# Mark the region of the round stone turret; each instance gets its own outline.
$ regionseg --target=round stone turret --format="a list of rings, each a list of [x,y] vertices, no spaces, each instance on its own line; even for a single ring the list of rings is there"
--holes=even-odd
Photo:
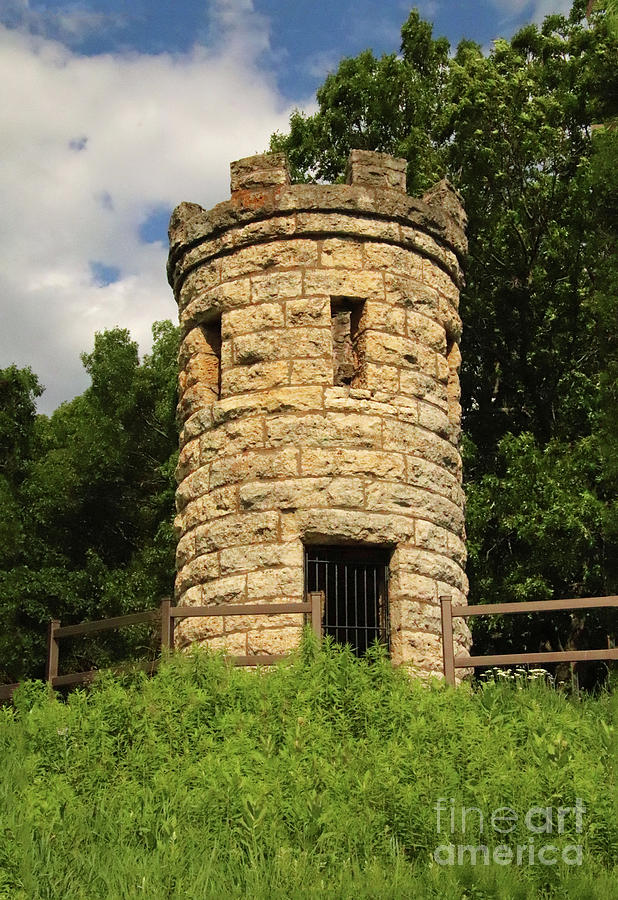
[[[418,200],[405,194],[406,161],[358,149],[350,154],[346,185],[291,185],[285,155],[268,153],[231,164],[231,199],[209,211],[185,202],[172,213],[168,276],[179,306],[182,337],[179,358],[180,457],[177,472],[178,542],[176,595],[178,605],[301,601],[307,591],[324,591],[323,631],[362,653],[375,638],[387,644],[394,662],[412,664],[427,672],[441,672],[440,597],[448,593],[456,603],[466,603],[464,500],[461,486],[459,368],[461,259],[466,250],[465,215],[457,192],[444,180]],[[198,641],[240,655],[284,652],[297,646],[304,618],[300,614],[254,617],[211,617],[184,620],[177,628],[177,645]],[[466,653],[470,635],[457,618],[456,653]]]

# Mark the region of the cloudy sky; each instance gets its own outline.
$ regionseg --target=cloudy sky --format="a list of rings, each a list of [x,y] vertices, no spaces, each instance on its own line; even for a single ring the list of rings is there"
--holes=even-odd
[[[229,161],[266,150],[271,132],[285,129],[292,108],[313,109],[315,89],[342,56],[354,55],[369,46],[378,54],[398,50],[400,27],[413,4],[397,0],[93,0],[0,0],[0,305],[0,367],[30,365],[46,387],[39,409],[45,413],[84,390],[88,382],[78,355],[92,347],[94,332],[117,325],[129,328],[143,352],[149,352],[151,322],[177,315],[165,274],[167,223],[172,208],[183,199],[210,206],[229,196]],[[498,36],[510,36],[521,23],[570,8],[569,0],[420,0],[415,4],[434,25],[434,35],[446,35],[454,45],[465,36],[487,46]]]

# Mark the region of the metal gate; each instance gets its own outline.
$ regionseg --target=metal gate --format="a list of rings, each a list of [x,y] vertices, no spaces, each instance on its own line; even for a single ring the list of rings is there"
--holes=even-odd
[[[331,635],[338,644],[349,644],[357,655],[363,655],[371,644],[376,640],[388,647],[388,562],[389,552],[367,547],[310,546],[305,549],[305,583],[307,592],[319,591],[324,593],[325,601],[322,617],[322,627],[324,635]]]

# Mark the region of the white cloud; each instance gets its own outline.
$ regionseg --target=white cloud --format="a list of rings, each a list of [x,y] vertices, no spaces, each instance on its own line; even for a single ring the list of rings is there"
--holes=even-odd
[[[0,333],[0,365],[31,365],[47,388],[40,407],[46,412],[85,388],[87,381],[78,353],[91,347],[94,331],[118,325],[129,328],[143,350],[148,350],[152,321],[176,316],[176,308],[165,277],[166,245],[141,241],[138,228],[152,212],[188,200],[210,206],[229,196],[229,161],[264,150],[273,131],[286,129],[289,113],[272,83],[255,62],[268,44],[267,23],[258,17],[252,20],[250,0],[218,0],[221,39],[216,53],[197,45],[190,55],[76,55],[60,43],[0,26],[0,81],[3,85],[0,180],[4,211],[0,221],[0,291],[3,326]],[[118,280],[106,285],[91,269],[93,261],[119,270]]]

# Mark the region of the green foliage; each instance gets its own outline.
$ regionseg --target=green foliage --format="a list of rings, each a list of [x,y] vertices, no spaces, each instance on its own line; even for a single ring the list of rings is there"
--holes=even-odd
[[[220,657],[197,651],[186,657],[172,657],[155,677],[103,678],[92,690],[72,693],[65,703],[50,698],[44,685],[24,685],[16,697],[16,710],[0,710],[0,744],[5,772],[0,789],[0,897],[28,900],[211,897],[459,898],[611,897],[615,886],[616,698],[608,695],[573,701],[535,681],[518,690],[492,681],[476,692],[422,684],[393,669],[377,648],[369,660],[356,660],[347,650],[319,649],[308,644],[293,663],[257,674],[228,667]],[[581,835],[570,818],[563,834],[551,834],[552,845],[582,844],[582,866],[440,866],[431,860],[436,847],[447,842],[514,846],[530,839],[521,819],[532,806],[573,806],[579,796],[586,808]],[[487,822],[493,810],[507,806],[519,813],[518,829],[506,837],[493,832]],[[437,834],[435,805],[439,797],[452,799],[458,814],[452,839],[446,814]],[[479,834],[477,819],[462,834],[459,813],[463,805],[483,810],[487,828]],[[551,836],[536,835],[539,846]]]
[[[12,389],[2,394],[4,417],[14,419],[13,431],[6,425],[0,461],[12,479],[0,476],[0,501],[3,513],[0,529],[0,612],[5,623],[0,640],[0,678],[9,681],[42,674],[47,620],[58,617],[65,623],[106,617],[155,606],[172,589],[174,540],[171,524],[174,505],[173,469],[177,451],[177,434],[175,422],[177,329],[168,321],[153,326],[153,350],[140,364],[136,345],[126,330],[115,329],[96,335],[93,351],[82,358],[93,383],[84,394],[58,408],[50,418],[34,416],[34,399],[39,385],[29,371],[10,370]],[[80,669],[105,665],[119,657],[152,652],[152,637],[147,629],[136,628],[127,633],[63,643],[64,666]]]

